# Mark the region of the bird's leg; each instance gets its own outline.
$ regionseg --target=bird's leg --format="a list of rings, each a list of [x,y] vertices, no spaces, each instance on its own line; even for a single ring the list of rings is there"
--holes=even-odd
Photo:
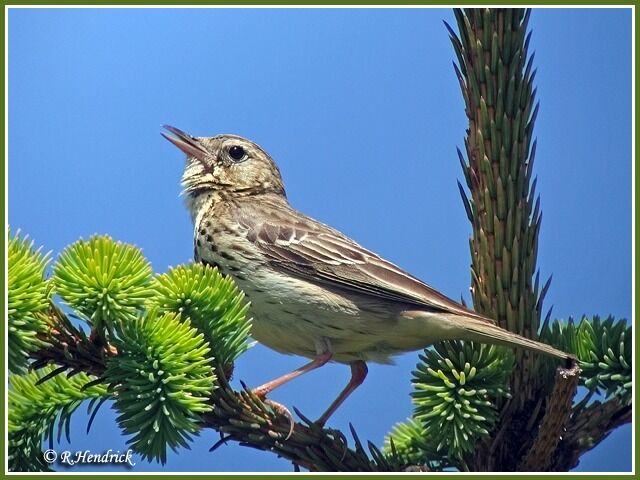
[[[350,362],[351,372],[351,377],[349,382],[343,390],[323,414],[315,423],[321,426],[323,426],[329,418],[346,399],[358,386],[362,384],[367,375],[368,371],[366,363],[361,360]]]
[[[264,400],[267,394],[273,390],[303,374],[316,369],[326,364],[332,357],[332,353],[328,350],[327,352],[319,353],[312,361],[301,367],[272,381],[266,383],[252,390],[252,392],[261,399]]]

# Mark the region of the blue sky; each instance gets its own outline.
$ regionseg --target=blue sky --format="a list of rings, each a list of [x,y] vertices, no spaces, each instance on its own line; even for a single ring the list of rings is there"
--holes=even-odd
[[[69,242],[101,232],[141,247],[157,272],[192,259],[192,225],[178,193],[184,155],[159,136],[159,125],[169,123],[200,137],[231,132],[253,139],[270,152],[279,165],[293,206],[342,231],[454,298],[469,297],[469,228],[455,182],[462,177],[454,148],[461,147],[466,124],[461,96],[451,64],[454,54],[441,20],[454,24],[451,10],[392,10],[50,9],[9,10],[9,221],[57,255]],[[631,319],[631,15],[629,10],[534,9],[531,19],[540,111],[535,132],[538,138],[536,170],[544,215],[538,263],[543,277],[554,274],[547,300],[557,318],[597,314]],[[347,431],[351,421],[361,437],[380,445],[391,426],[411,415],[410,380],[417,353],[399,356],[395,367],[371,365],[368,378],[331,420],[329,426]],[[219,437],[209,429],[189,449],[170,455],[165,470],[224,471],[291,471],[291,464],[270,454],[230,444],[211,454],[206,451]],[[330,365],[278,389],[271,397],[312,417],[318,416],[348,379],[348,367]],[[85,412],[75,415],[71,450],[127,450],[111,409],[103,408],[87,437]],[[236,378],[257,386],[304,363],[304,358],[284,356],[257,345],[236,364]],[[628,424],[583,458],[579,471],[631,469],[631,429]],[[136,471],[164,469],[138,460]]]

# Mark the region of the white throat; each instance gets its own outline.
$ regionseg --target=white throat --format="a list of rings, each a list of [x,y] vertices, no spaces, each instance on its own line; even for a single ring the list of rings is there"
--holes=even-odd
[[[185,197],[185,204],[191,216],[193,224],[196,229],[200,223],[202,217],[212,206],[214,202],[214,196],[212,191],[194,196],[187,194]]]

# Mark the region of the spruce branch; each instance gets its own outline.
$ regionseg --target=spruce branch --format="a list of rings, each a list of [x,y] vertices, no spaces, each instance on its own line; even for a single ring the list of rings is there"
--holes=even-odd
[[[209,344],[216,362],[228,375],[235,359],[251,347],[252,343],[247,341],[251,327],[251,320],[247,315],[249,304],[245,301],[243,292],[239,290],[231,278],[222,276],[217,269],[205,264],[189,264],[170,269],[167,273],[156,276],[152,284],[153,295],[147,301],[147,308],[156,308],[161,312],[170,312],[179,313],[182,318],[187,319],[202,333]]]
[[[472,235],[470,240],[472,293],[475,308],[511,331],[535,339],[539,336],[542,305],[550,285],[550,278],[542,286],[536,264],[538,241],[542,216],[533,169],[536,147],[533,131],[538,111],[536,97],[534,55],[529,53],[531,34],[528,30],[531,9],[455,9],[458,33],[447,25],[458,63],[453,66],[462,91],[469,125],[465,139],[466,157],[458,150],[458,156],[470,194],[459,184],[464,207],[472,226]],[[595,319],[574,328],[571,321],[566,328],[555,322],[549,330],[547,319],[540,334],[544,340],[577,355],[584,373],[579,379],[580,368],[562,369],[550,360],[516,350],[515,367],[508,383],[512,398],[505,402],[495,399],[501,410],[499,420],[489,439],[478,441],[472,468],[476,470],[550,470],[569,463],[557,460],[561,456],[577,458],[575,451],[568,455],[568,444],[576,446],[584,440],[577,431],[574,437],[583,439],[572,443],[569,435],[562,435],[565,429],[570,432],[586,404],[571,405],[579,380],[592,391],[600,388],[617,402],[626,398],[631,386],[630,359],[630,331],[623,322],[616,323],[611,319],[601,323]],[[624,411],[616,411],[613,416],[619,419],[627,418]]]
[[[131,321],[138,315],[145,299],[150,296],[151,267],[138,248],[120,242],[116,242],[107,236],[92,236],[88,241],[79,240],[64,250],[53,268],[53,283],[55,291],[67,304],[85,317],[98,335],[104,337],[105,333],[113,334],[114,323]]]
[[[211,428],[221,433],[221,444],[231,441],[262,450],[270,451],[303,467],[315,471],[401,471],[412,466],[410,462],[391,452],[383,455],[372,443],[364,447],[352,429],[354,447],[350,447],[346,436],[337,430],[322,428],[307,420],[295,423],[290,437],[291,423],[290,418],[259,399],[248,390],[234,391],[222,373],[217,376],[215,388],[209,392],[208,411],[200,415],[199,426],[203,428]],[[114,346],[97,346],[95,342],[77,329],[61,311],[56,310],[57,328],[55,332],[57,340],[51,343],[47,348],[36,353],[34,366],[41,368],[46,364],[52,364],[46,369],[47,374],[59,373],[44,383],[63,377],[62,372],[89,371],[95,376],[103,380],[109,377],[106,371],[108,363],[113,363],[120,354]],[[123,379],[122,388],[130,384]],[[211,459],[215,465],[215,456]]]
[[[529,338],[537,339],[543,302],[550,284],[550,278],[541,288],[536,264],[538,241],[542,215],[533,170],[536,149],[533,130],[538,110],[534,85],[535,71],[529,49],[531,33],[527,31],[531,11],[524,9],[454,9],[459,33],[447,25],[458,63],[454,68],[463,95],[469,126],[464,140],[466,156],[457,151],[470,196],[459,183],[459,190],[473,231],[470,240],[471,262],[471,288],[475,309],[495,320],[502,327]],[[538,457],[555,439],[543,440],[558,434],[557,425],[564,426],[564,420],[558,420],[556,398],[547,396],[549,391],[562,392],[562,404],[575,393],[576,373],[550,367],[554,375],[539,376],[540,364],[548,365],[548,361],[523,350],[516,350],[515,364],[507,387],[512,396],[506,402],[497,397],[492,398],[500,413],[490,437],[478,441],[470,467],[475,470],[516,470],[522,453],[535,446],[534,455],[527,460],[527,468],[544,468]]]
[[[511,397],[504,387],[513,363],[513,356],[507,351],[500,347],[461,341],[448,341],[436,344],[432,349],[428,349],[421,355],[412,379],[415,389],[412,394],[414,405],[413,419],[421,423],[424,429],[425,439],[430,448],[426,451],[434,450],[462,470],[467,470],[469,462],[477,441],[488,436],[496,422],[498,413],[492,400],[499,397]]]
[[[223,377],[220,382],[220,388],[215,391],[212,400],[214,407],[212,411],[204,415],[205,425],[219,431],[222,439],[211,450],[228,441],[235,441],[246,446],[272,452],[281,457],[291,460],[295,465],[317,472],[345,471],[352,472],[401,471],[412,468],[412,464],[392,450],[385,455],[369,441],[366,450],[352,426],[350,431],[355,446],[350,449],[347,437],[338,430],[320,427],[296,410],[302,421],[291,424],[290,418],[259,399],[246,387],[238,392],[234,392]]]
[[[33,249],[33,242],[26,237],[21,237],[18,232],[12,236],[10,232],[7,251],[8,263],[8,343],[9,369],[14,373],[20,373],[24,371],[29,353],[35,351],[43,345],[38,336],[47,330],[43,313],[48,309],[50,293],[48,282],[45,278],[45,270],[49,261],[48,255],[43,255],[40,250]]]
[[[624,320],[616,320],[610,316],[603,320],[597,315],[592,318],[584,316],[576,326],[572,317],[566,322],[555,321],[544,325],[540,335],[544,341],[574,354],[579,360],[582,371],[580,377],[580,385],[588,389],[592,393],[604,395],[605,401],[613,397],[618,397],[623,405],[631,404],[632,386],[632,335],[631,326]]]
[[[215,387],[215,378],[209,355],[210,350],[202,334],[197,332],[188,320],[181,320],[178,315],[170,313],[159,315],[154,309],[133,320],[119,324],[113,344],[118,353],[108,358],[104,374],[104,381],[109,384],[111,392],[115,399],[115,408],[120,414],[116,420],[125,433],[134,436],[127,442],[145,458],[158,460],[165,464],[167,446],[173,449],[187,446],[192,434],[198,434],[200,415],[212,409],[207,400]]]
[[[571,419],[562,440],[558,446],[558,450],[552,460],[549,471],[569,471],[577,466],[581,455],[595,447],[615,429],[632,421],[632,405],[623,403],[619,398],[615,397],[604,402],[596,401],[582,408],[574,406]]]
[[[394,450],[397,454],[406,464],[419,466],[424,465],[429,471],[440,471],[445,468],[452,467],[453,463],[449,460],[443,454],[436,451],[433,444],[430,440],[426,430],[422,423],[413,418],[409,418],[404,422],[396,424],[390,433],[386,436],[384,444],[384,452],[387,454],[392,454]]]
[[[431,459],[434,448],[443,455],[442,447],[447,446],[446,458],[457,468],[481,471],[544,471],[573,466],[580,453],[601,440],[617,424],[630,418],[626,410],[631,388],[631,332],[624,322],[585,320],[579,325],[545,321],[540,333],[542,304],[550,285],[550,279],[541,284],[536,265],[538,238],[542,216],[533,169],[536,147],[533,130],[538,110],[534,85],[535,71],[529,49],[531,33],[527,31],[530,9],[454,9],[458,33],[446,23],[457,60],[454,70],[461,88],[469,124],[465,139],[465,154],[457,150],[468,191],[458,182],[465,211],[472,227],[470,242],[471,260],[471,288],[475,309],[496,320],[500,326],[527,337],[541,339],[575,355],[582,362],[570,369],[558,368],[557,362],[519,350],[515,352],[513,369],[502,368],[503,383],[488,383],[481,422],[465,409],[460,399],[467,395],[469,386],[462,386],[462,372],[482,370],[475,357],[463,363],[460,357],[467,347],[444,342],[422,357],[415,375],[420,378],[413,395],[417,406],[412,419],[391,434],[413,458]],[[621,404],[621,408],[611,411],[587,400],[597,391],[603,391],[613,404]],[[599,418],[606,427],[577,429],[573,426],[586,413]],[[572,405],[578,383],[591,390],[586,400]],[[441,420],[432,429],[429,424],[434,419]],[[442,386],[433,382],[440,377]],[[603,412],[612,414],[608,420]],[[482,391],[480,384],[474,391]]]
[[[29,367],[34,371],[50,365],[56,366],[56,373],[66,372],[69,377],[81,372],[100,378],[104,373],[105,364],[108,357],[117,353],[114,348],[107,344],[97,337],[88,335],[80,328],[72,323],[66,314],[55,304],[51,302],[46,321],[48,328],[47,332],[39,334],[39,338],[43,345],[39,350],[31,353],[30,358],[33,360]]]
[[[545,415],[540,422],[539,430],[531,445],[521,460],[517,471],[549,471],[554,461],[554,455],[557,448],[564,436],[572,414],[572,402],[578,385],[580,368],[577,364],[567,370],[561,369],[560,373],[565,381],[553,381],[554,388],[546,399]]]
[[[350,447],[346,436],[337,430],[322,428],[301,416],[305,420],[294,424],[292,433],[290,418],[259,399],[246,388],[240,391],[234,391],[223,374],[216,377],[216,385],[209,394],[208,411],[200,415],[199,426],[203,428],[211,428],[221,433],[220,445],[230,441],[274,453],[312,471],[402,471],[414,466],[409,460],[391,452],[383,454],[370,442],[365,448],[352,428],[354,446]],[[107,363],[114,362],[119,354],[111,345],[97,347],[95,342],[79,332],[62,312],[57,311],[56,318],[61,320],[56,335],[62,339],[75,338],[70,347],[64,347],[61,341],[53,342],[46,350],[38,352],[34,357],[38,366],[50,363],[46,371],[48,375],[58,371],[57,375],[44,383],[60,378],[63,371],[87,370],[104,381],[107,377]],[[123,381],[122,386],[129,385]]]
[[[529,56],[528,49],[531,33],[526,31],[531,10],[519,9],[455,9],[459,35],[447,25],[458,61],[456,72],[463,94],[469,125],[465,139],[466,161],[462,153],[458,153],[471,196],[467,198],[464,188],[459,188],[472,225],[471,248],[471,288],[475,309],[496,320],[502,327],[529,338],[537,338],[542,304],[549,283],[540,288],[536,264],[538,237],[541,221],[540,199],[536,194],[536,181],[532,176],[535,154],[535,143],[532,138],[538,104],[535,98],[533,56]],[[536,360],[527,352],[518,349],[515,354],[516,367],[510,380],[511,404],[519,409],[543,387],[535,371]]]
[[[16,374],[10,375],[10,383],[8,397],[9,408],[8,417],[8,428],[9,448],[8,467],[10,471],[20,472],[33,471],[49,471],[50,467],[43,459],[41,445],[44,440],[52,443],[57,434],[58,442],[63,432],[70,442],[69,430],[72,413],[86,400],[102,398],[107,395],[106,387],[99,385],[87,386],[92,379],[82,372],[70,378],[60,375],[56,375],[46,381],[42,381],[56,370],[50,366],[38,371],[22,375]]]

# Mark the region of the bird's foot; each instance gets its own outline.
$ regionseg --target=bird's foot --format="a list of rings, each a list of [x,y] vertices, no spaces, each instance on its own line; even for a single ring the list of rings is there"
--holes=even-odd
[[[293,432],[295,423],[293,416],[287,407],[279,403],[269,399],[261,398],[261,399],[265,404],[270,406],[274,411],[287,417],[289,421],[289,429],[285,440],[288,440],[291,436]]]
[[[258,387],[254,389],[249,389],[245,383],[241,381],[240,383],[244,389],[251,397],[255,397],[264,404],[270,406],[273,411],[286,416],[289,421],[289,429],[285,440],[288,440],[291,436],[293,432],[295,422],[293,416],[286,406],[266,398],[266,396],[269,390]]]

